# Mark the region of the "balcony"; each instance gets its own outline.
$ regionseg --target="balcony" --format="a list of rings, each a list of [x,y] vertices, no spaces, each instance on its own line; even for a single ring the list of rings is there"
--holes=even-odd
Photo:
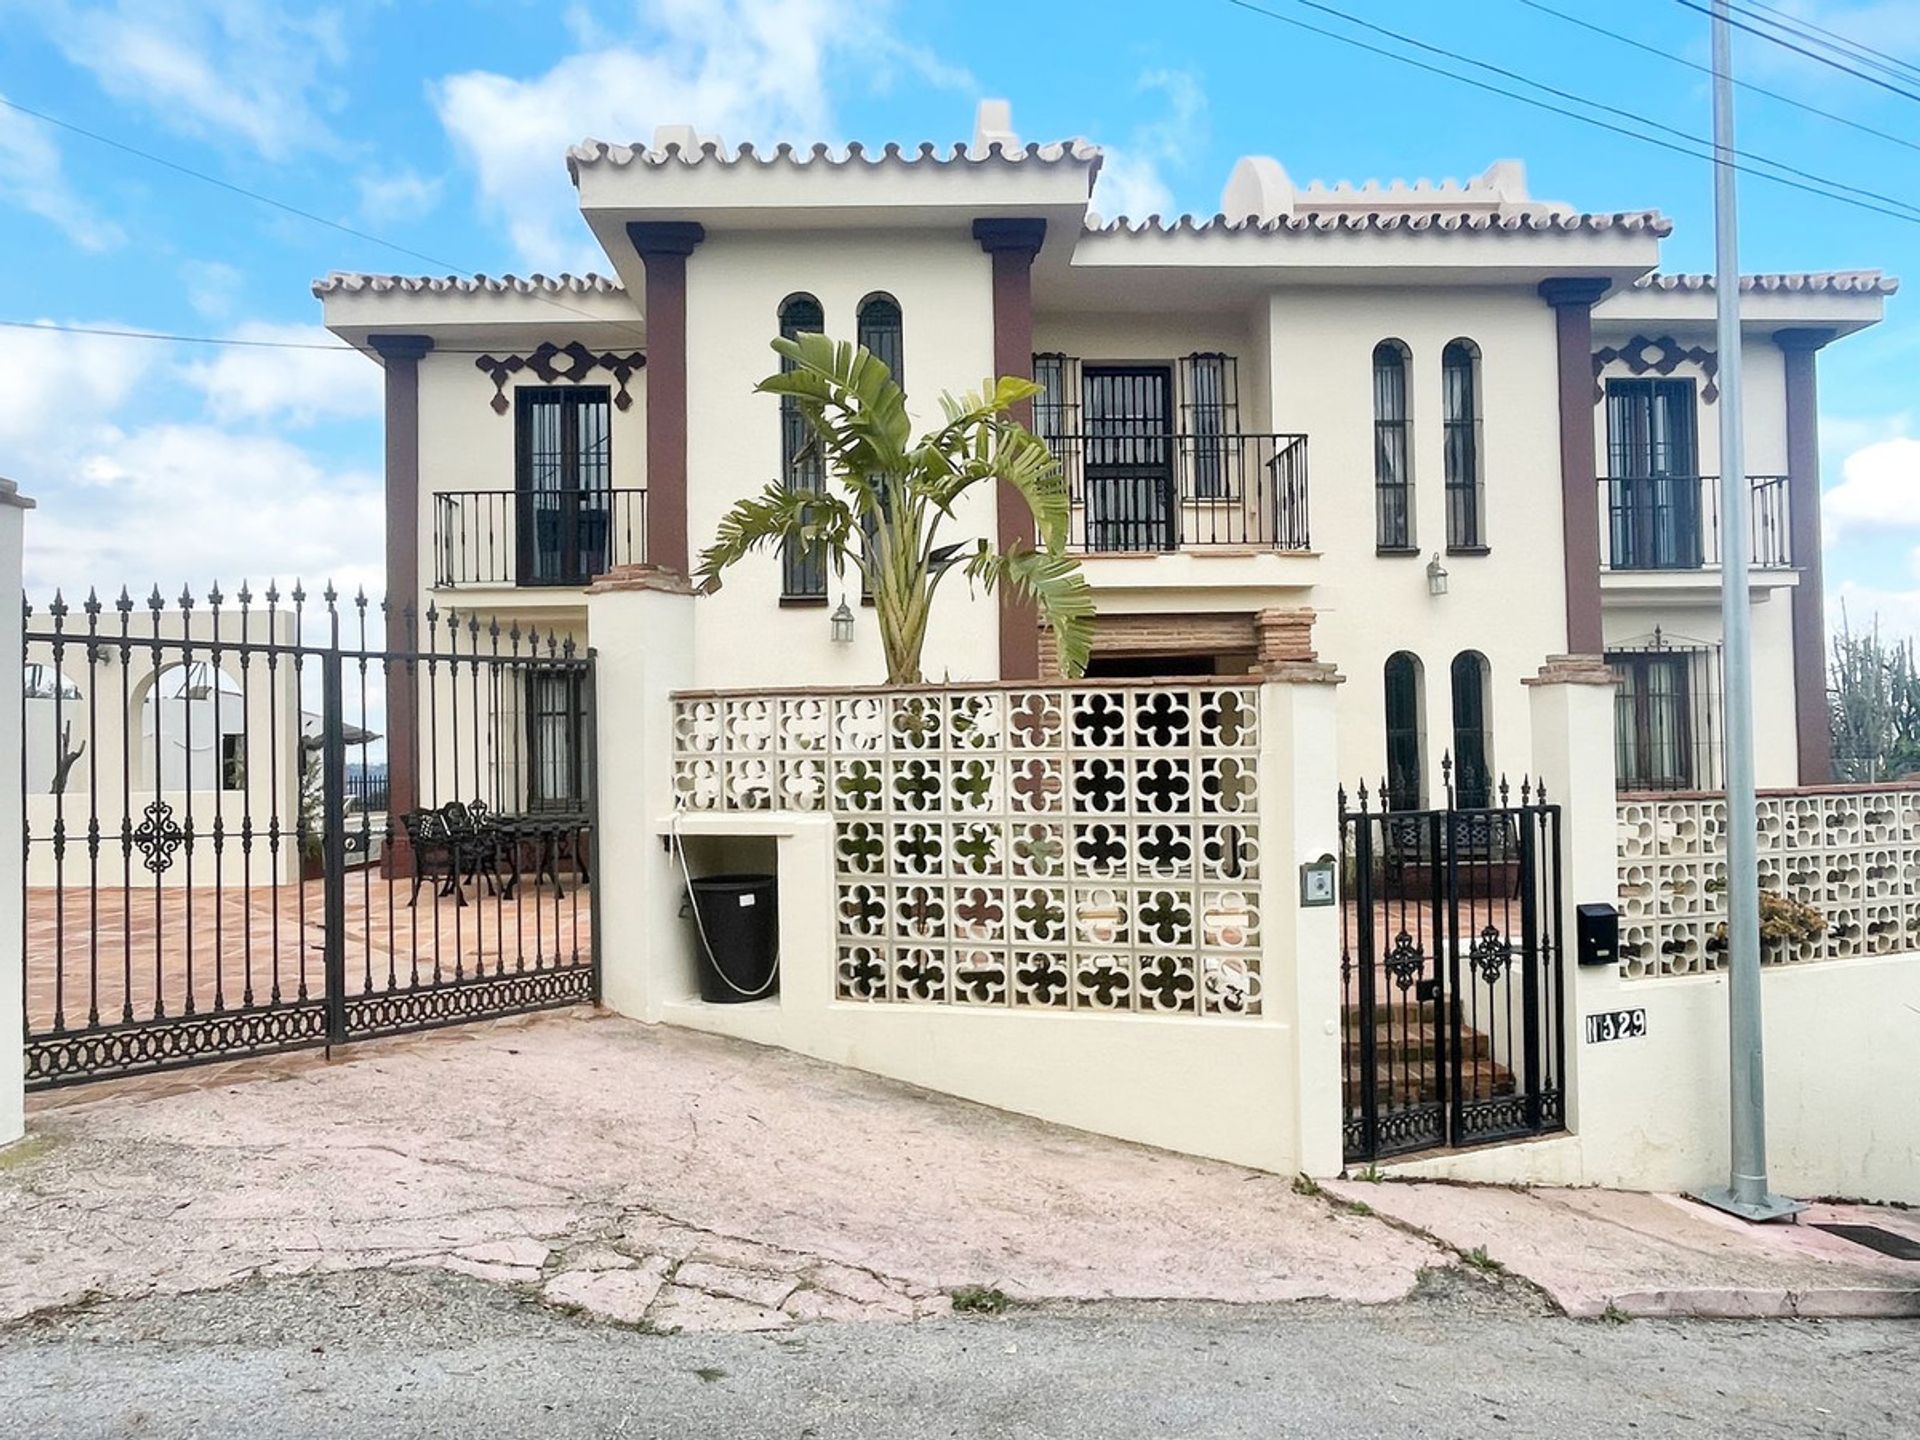
[[[496,586],[579,588],[614,566],[645,560],[645,489],[447,491],[434,494],[435,589]]]
[[[1072,506],[1070,548],[1086,554],[1118,554],[1202,550],[1304,551],[1309,550],[1307,436],[1283,434],[1173,433],[1139,425],[1096,433],[1047,436],[1062,466]]]
[[[1602,515],[1601,562],[1603,570],[1615,572],[1694,572],[1721,567],[1720,482],[1718,476],[1605,477],[1598,482]],[[1792,565],[1787,476],[1751,476],[1747,479],[1751,569],[1766,571],[1789,571]]]

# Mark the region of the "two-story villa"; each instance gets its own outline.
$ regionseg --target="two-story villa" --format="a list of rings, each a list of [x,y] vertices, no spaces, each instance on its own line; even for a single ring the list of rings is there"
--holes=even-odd
[[[1001,103],[984,104],[972,145],[759,151],[668,127],[646,147],[585,142],[566,156],[582,212],[614,276],[446,279],[336,274],[315,285],[332,332],[379,355],[387,372],[387,568],[395,625],[405,605],[553,626],[585,642],[585,586],[603,570],[640,561],[685,575],[728,505],[777,476],[811,486],[791,416],[751,387],[775,366],[770,337],[814,329],[861,341],[891,363],[921,424],[992,372],[1030,374],[1045,388],[1032,422],[1060,455],[1074,498],[1073,538],[1100,604],[1092,673],[1113,676],[1235,674],[1299,650],[1305,610],[1314,651],[1340,668],[1340,767],[1347,778],[1382,776],[1397,806],[1441,800],[1443,756],[1466,804],[1530,749],[1521,681],[1555,653],[1606,654],[1619,678],[1615,764],[1622,788],[1709,788],[1720,780],[1718,557],[1727,525],[1751,527],[1756,691],[1794,699],[1757,715],[1761,784],[1814,783],[1828,777],[1815,368],[1822,345],[1877,321],[1893,283],[1874,273],[1752,276],[1742,283],[1749,478],[1742,514],[1718,506],[1713,294],[1708,280],[1657,271],[1668,222],[1654,211],[1595,215],[1529,196],[1521,165],[1504,160],[1470,181],[1296,185],[1272,158],[1241,159],[1213,217],[1105,221],[1088,210],[1101,154],[1082,142],[1022,146]],[[839,580],[797,555],[746,564],[695,605],[693,664],[699,686],[865,683],[883,674],[875,628]],[[1051,648],[1026,614],[954,585],[939,602],[926,654],[933,678],[1027,678],[1046,673]],[[576,776],[579,737],[536,719],[537,783],[563,793]],[[1018,535],[1020,513],[980,494],[959,521],[979,534]],[[836,644],[829,616],[844,602],[856,617],[850,642]],[[568,714],[564,696],[527,695],[531,716]]]

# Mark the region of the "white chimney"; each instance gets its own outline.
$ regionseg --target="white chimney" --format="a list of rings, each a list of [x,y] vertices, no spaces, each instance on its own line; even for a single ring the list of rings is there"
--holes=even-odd
[[[1020,148],[1019,138],[1012,128],[1010,101],[1004,99],[982,99],[978,104],[971,151],[977,155],[984,155],[989,145],[996,142],[1000,144],[1004,153],[1012,153]]]

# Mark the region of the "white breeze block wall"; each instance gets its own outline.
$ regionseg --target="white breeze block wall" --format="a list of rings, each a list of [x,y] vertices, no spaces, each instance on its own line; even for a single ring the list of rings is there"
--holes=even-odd
[[[1333,683],[975,686],[884,691],[680,692],[669,707],[650,687],[644,646],[601,648],[598,673],[604,774],[627,774],[645,794],[603,812],[602,850],[659,869],[660,837],[679,833],[698,857],[771,842],[779,884],[779,997],[749,1004],[707,1005],[695,998],[698,937],[666,902],[630,907],[608,896],[604,956],[607,1003],[626,1014],[754,1040],[1099,1133],[1276,1171],[1339,1171],[1337,911],[1299,907],[1292,861],[1335,849]],[[638,620],[650,597],[595,594],[595,620]]]

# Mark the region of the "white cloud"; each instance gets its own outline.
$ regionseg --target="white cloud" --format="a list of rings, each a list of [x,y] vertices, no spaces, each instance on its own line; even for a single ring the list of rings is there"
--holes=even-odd
[[[27,579],[36,596],[58,585],[83,594],[89,583],[107,587],[204,584],[216,577],[230,587],[240,576],[327,579],[378,590],[381,548],[380,480],[372,471],[334,464],[281,435],[228,428],[201,417],[146,424],[127,418],[140,408],[193,411],[177,404],[178,348],[160,342],[0,329],[0,452],[12,477],[38,502],[27,523]],[[378,378],[378,369],[362,356],[322,357],[354,363]]]
[[[68,61],[90,72],[110,96],[144,106],[161,124],[183,133],[239,141],[273,160],[302,150],[332,148],[336,141],[322,113],[339,103],[330,78],[346,58],[339,10],[266,0],[42,0],[18,7],[20,15],[37,20]]]
[[[33,117],[0,106],[0,200],[39,216],[59,228],[70,241],[89,251],[103,251],[124,242],[125,235],[118,226],[99,217],[74,190],[64,173],[61,155],[49,127]]]
[[[14,465],[35,460],[85,437],[118,408],[163,357],[165,347],[154,342],[0,327],[0,375],[7,377],[0,389],[0,453],[9,454]],[[14,477],[26,482],[33,477],[19,469]],[[102,328],[121,328],[108,321]]]
[[[180,268],[189,303],[198,314],[213,319],[224,319],[232,314],[245,283],[245,276],[238,267],[219,261],[187,261]]]
[[[349,349],[279,349],[266,346],[222,348],[214,357],[185,365],[183,376],[203,394],[206,413],[218,423],[262,422],[304,427],[324,418],[351,418],[378,413],[381,402],[381,370],[370,357]],[[318,326],[249,322],[232,331],[232,338],[302,346],[333,346],[339,342]]]
[[[1822,507],[1829,539],[1893,530],[1920,530],[1920,439],[1899,437],[1868,444],[1846,456],[1841,483],[1825,490]]]
[[[475,171],[482,203],[501,217],[523,262],[539,269],[576,269],[605,263],[578,222],[564,164],[564,148],[587,136],[617,141],[649,141],[657,124],[688,123],[728,141],[818,140],[832,135],[831,70],[840,62],[859,62],[860,83],[877,90],[905,71],[933,85],[967,86],[969,77],[898,39],[889,29],[886,7],[846,0],[790,0],[773,6],[745,0],[656,0],[636,7],[634,23],[617,31],[603,19],[572,11],[569,25],[581,49],[532,79],[476,70],[446,77],[431,90],[439,118],[459,153]]]
[[[36,495],[39,505],[29,520],[27,559],[29,590],[41,594],[57,584],[77,592],[92,584],[141,590],[155,582],[170,596],[184,580],[199,588],[216,579],[231,589],[240,579],[305,579],[313,589],[329,578],[349,588],[362,583],[378,594],[381,544],[380,480],[370,472],[329,470],[302,449],[275,435],[239,435],[212,425],[167,423],[107,434],[80,456],[71,483]]]
[[[373,225],[418,220],[435,208],[439,202],[444,182],[442,177],[428,179],[407,167],[392,171],[367,173],[357,177],[361,215]]]
[[[1204,148],[1207,136],[1207,99],[1197,77],[1184,70],[1155,69],[1142,74],[1134,87],[1137,95],[1161,94],[1165,102],[1160,115],[1135,126],[1123,143],[1103,147],[1105,157],[1092,200],[1092,208],[1102,216],[1140,219],[1153,214],[1166,215],[1174,209],[1174,198],[1162,169],[1183,170]]]
[[[1844,581],[1828,593],[1826,601],[1826,623],[1829,636],[1839,632],[1843,614],[1855,634],[1865,633],[1877,627],[1882,637],[1891,643],[1920,638],[1920,589],[1892,589],[1861,584],[1853,581]]]

